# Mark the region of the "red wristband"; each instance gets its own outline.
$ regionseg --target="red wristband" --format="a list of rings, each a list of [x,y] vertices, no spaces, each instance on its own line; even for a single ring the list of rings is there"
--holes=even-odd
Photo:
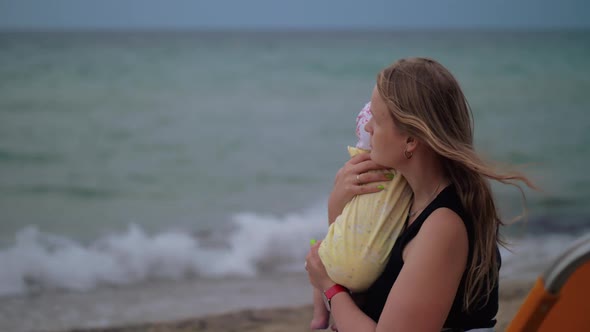
[[[342,292],[346,292],[349,293],[349,290],[343,286],[338,284],[334,285],[323,292],[324,298],[324,302],[328,311],[331,311],[331,299],[337,294]]]

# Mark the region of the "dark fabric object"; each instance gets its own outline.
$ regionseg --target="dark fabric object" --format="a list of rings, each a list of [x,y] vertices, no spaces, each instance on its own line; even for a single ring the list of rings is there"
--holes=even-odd
[[[411,225],[405,227],[393,246],[390,259],[383,273],[365,293],[365,301],[361,308],[367,315],[377,322],[381,314],[390,291],[404,264],[402,254],[405,247],[418,233],[422,225],[429,215],[439,208],[447,208],[458,214],[463,221],[467,229],[469,245],[468,267],[471,261],[473,250],[474,238],[473,221],[466,214],[454,186],[450,185],[440,192],[438,196],[428,205]],[[489,300],[484,306],[485,296],[480,297],[480,302],[475,304],[468,313],[463,310],[464,297],[467,274],[467,268],[463,275],[456,295],[449,314],[443,327],[461,330],[467,330],[477,328],[493,327],[496,322],[495,317],[497,313],[499,301],[497,282],[490,296]],[[500,253],[496,246],[498,258],[500,261]]]

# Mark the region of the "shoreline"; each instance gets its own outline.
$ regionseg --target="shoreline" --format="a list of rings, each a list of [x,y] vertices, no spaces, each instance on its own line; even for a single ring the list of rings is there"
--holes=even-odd
[[[138,332],[142,331],[157,332],[185,332],[189,331],[202,332],[256,331],[265,332],[289,332],[310,331],[309,324],[312,314],[312,305],[307,305],[291,307],[280,307],[265,309],[248,309],[179,320],[160,322],[149,322],[119,326],[95,328],[76,328],[60,331],[64,332]],[[518,310],[533,285],[534,280],[503,280],[500,286],[500,303],[497,318],[496,331],[504,331]]]

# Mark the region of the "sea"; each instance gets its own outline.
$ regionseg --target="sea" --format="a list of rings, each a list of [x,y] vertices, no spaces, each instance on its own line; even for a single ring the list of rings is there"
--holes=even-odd
[[[590,30],[425,30],[363,31],[291,30],[253,31],[210,31],[0,31],[0,331],[51,331],[79,327],[101,327],[141,322],[173,320],[247,308],[294,306],[311,303],[311,291],[303,265],[311,237],[321,239],[327,230],[327,201],[336,172],[348,159],[346,147],[355,143],[355,116],[370,97],[378,71],[401,57],[416,56],[432,57],[450,69],[462,85],[474,114],[476,147],[481,156],[499,165],[508,165],[527,174],[540,190],[525,189],[526,202],[515,187],[493,184],[502,217],[511,224],[501,230],[510,246],[502,249],[504,279],[533,279],[574,241],[590,231]]]

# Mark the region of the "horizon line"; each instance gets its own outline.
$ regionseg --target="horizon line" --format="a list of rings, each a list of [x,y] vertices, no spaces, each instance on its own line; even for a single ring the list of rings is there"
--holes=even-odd
[[[567,26],[561,25],[557,26],[524,26],[520,25],[510,26],[488,25],[466,26],[460,26],[455,26],[342,26],[246,26],[242,27],[236,26],[231,27],[211,26],[113,26],[80,27],[30,26],[29,27],[9,26],[4,27],[0,26],[0,32],[112,32],[399,32],[422,31],[427,32],[438,31],[442,32],[463,31],[485,32],[504,31],[540,32],[563,31],[585,31],[590,30],[590,26]]]

